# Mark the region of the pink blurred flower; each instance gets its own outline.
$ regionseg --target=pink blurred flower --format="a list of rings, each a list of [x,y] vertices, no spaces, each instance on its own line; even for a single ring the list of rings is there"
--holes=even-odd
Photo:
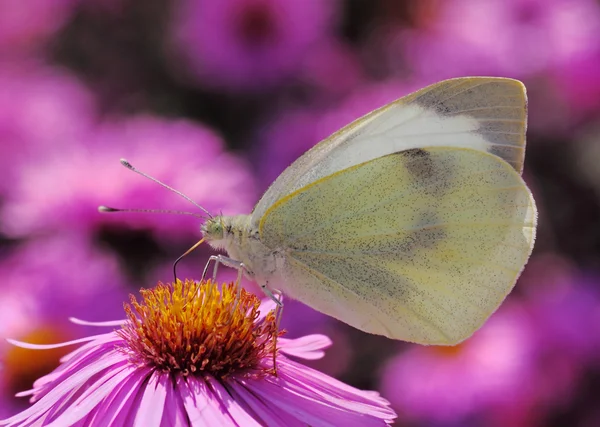
[[[189,235],[190,230],[199,229],[199,219],[180,215],[124,214],[99,214],[97,205],[109,205],[114,207],[178,209],[202,213],[196,208],[160,186],[129,171],[119,164],[119,158],[124,157],[141,169],[188,195],[210,211],[236,213],[249,212],[255,200],[252,178],[245,164],[239,159],[225,152],[222,140],[212,131],[198,124],[183,120],[168,120],[150,116],[142,116],[103,125],[88,136],[86,141],[70,141],[63,149],[38,158],[33,158],[19,169],[20,174],[2,211],[2,229],[12,236],[52,230],[74,229],[83,232],[96,230],[100,225],[118,223],[141,229],[149,229],[170,238]]]
[[[600,6],[593,0],[452,0],[438,3],[431,25],[421,30],[404,34],[409,62],[419,74],[426,77],[432,76],[438,79],[460,75],[485,74],[503,75],[521,78],[562,66],[587,57],[598,50],[600,43]],[[398,52],[389,52],[394,56]]]
[[[3,178],[0,184],[0,192],[9,191],[13,186],[21,164],[32,158],[42,158],[53,152],[68,148],[69,142],[86,139],[95,120],[94,97],[76,78],[62,70],[45,67],[35,63],[22,63],[18,65],[0,64],[0,142],[2,146],[2,156],[0,156],[0,167],[3,172]]]
[[[567,114],[578,116],[583,114],[592,113],[596,113],[600,107],[600,43],[596,50],[585,57],[562,64],[554,68],[550,77],[558,92],[563,102],[566,102],[569,107]],[[600,28],[597,30],[600,35]]]
[[[1,0],[0,5],[0,57],[7,57],[21,56],[25,53],[30,53],[43,45],[52,36],[66,24],[77,7],[79,0]]]
[[[24,354],[22,350],[6,344],[5,337],[11,337],[39,342],[72,339],[82,333],[65,320],[67,316],[84,317],[91,319],[100,319],[117,315],[127,294],[117,260],[113,256],[90,246],[88,241],[76,235],[64,233],[56,236],[46,236],[23,244],[0,262],[0,271],[3,277],[0,287],[0,384],[0,399],[6,411],[19,405],[12,395],[38,376],[46,373],[56,365],[61,350],[35,354]]]
[[[425,420],[444,423],[458,422],[492,405],[503,403],[507,405],[527,405],[533,392],[532,368],[535,338],[525,312],[518,307],[505,305],[471,338],[464,343],[454,347],[413,347],[389,362],[382,375],[382,392],[390,397],[393,406],[408,419]]]
[[[361,85],[365,78],[358,56],[354,50],[335,39],[322,42],[311,49],[311,53],[302,63],[298,72],[298,79],[309,87],[313,96],[318,99],[328,100],[346,95]]]
[[[15,343],[20,346],[39,349],[84,342],[83,346],[63,358],[61,367],[35,382],[33,389],[20,395],[31,395],[33,404],[30,408],[4,421],[0,421],[0,425],[124,425],[268,425],[272,426],[321,425],[375,426],[389,424],[396,416],[377,393],[360,391],[291,360],[288,355],[310,360],[320,358],[331,341],[320,334],[291,340],[278,338],[277,375],[273,373],[274,333],[277,333],[275,316],[254,295],[242,292],[238,301],[235,287],[226,285],[220,288],[208,281],[198,287],[194,281],[172,285],[160,285],[152,290],[142,291],[142,302],[135,301],[127,308],[128,318],[117,331],[54,346],[39,346]]]
[[[84,316],[93,320],[104,318],[112,313],[116,315],[121,302],[126,299],[127,294],[118,260],[113,255],[92,246],[85,237],[74,233],[64,232],[63,233],[39,238],[25,243],[0,263],[0,269],[3,278],[0,288],[3,295],[14,295],[20,304],[8,304],[10,309],[0,311],[0,317],[8,316],[0,324],[0,336],[6,336],[1,329],[13,321],[28,331],[33,324],[64,319],[66,314],[70,316]],[[11,327],[12,336],[21,336]],[[19,314],[15,313],[15,307],[20,307]],[[101,300],[106,304],[97,304]]]
[[[312,53],[313,48],[327,39],[335,26],[334,18],[338,7],[338,0],[322,2],[298,0],[224,0],[218,2],[203,0],[184,0],[176,7],[171,25],[172,43],[176,52],[182,57],[199,84],[205,86],[235,89],[260,89],[277,84],[294,75],[298,68]]]

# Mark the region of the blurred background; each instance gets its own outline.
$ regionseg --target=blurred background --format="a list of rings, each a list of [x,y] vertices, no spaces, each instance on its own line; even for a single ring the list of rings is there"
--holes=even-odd
[[[63,341],[99,332],[68,323],[69,315],[91,320],[123,319],[122,303],[130,293],[171,279],[171,262],[200,238],[198,219],[186,216],[97,213],[97,205],[192,210],[196,209],[165,189],[126,170],[117,162],[121,157],[193,198],[211,212],[248,213],[268,185],[291,162],[318,141],[363,114],[423,86],[445,78],[469,75],[507,76],[520,79],[528,86],[530,116],[525,177],[536,198],[540,212],[538,238],[531,261],[508,300],[470,341],[453,348],[420,347],[365,334],[294,303],[287,303],[283,321],[289,336],[325,332],[335,341],[325,358],[312,365],[354,386],[381,391],[398,413],[400,426],[600,426],[600,67],[600,3],[596,0],[57,0],[1,0],[0,9],[0,336],[40,343]],[[13,398],[14,392],[30,389],[32,381],[56,367],[63,350],[37,352],[12,348],[0,340],[0,417],[26,407],[26,400]],[[182,261],[180,276],[198,277],[210,251],[205,246]],[[223,281],[235,276],[223,270]]]

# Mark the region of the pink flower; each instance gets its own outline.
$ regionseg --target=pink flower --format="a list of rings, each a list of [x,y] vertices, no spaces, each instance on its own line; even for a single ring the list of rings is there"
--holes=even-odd
[[[55,236],[45,236],[22,244],[0,262],[0,271],[3,277],[0,287],[0,355],[0,401],[6,409],[19,404],[13,394],[30,384],[33,379],[51,370],[64,353],[63,349],[46,352],[32,352],[8,345],[3,338],[11,337],[34,342],[65,341],[81,335],[81,328],[76,331],[72,324],[66,322],[66,316],[84,316],[93,320],[116,316],[127,294],[116,257],[92,246],[80,236],[65,233]]]
[[[175,10],[171,27],[173,46],[189,67],[189,74],[194,75],[200,85],[240,90],[249,89],[260,89],[277,84],[294,75],[306,59],[310,58],[313,48],[328,38],[335,27],[334,18],[339,1],[331,0],[325,2],[296,0],[222,0],[217,2],[202,0],[183,0]],[[174,70],[179,70],[180,64]]]
[[[84,316],[91,320],[95,320],[115,315],[119,312],[113,307],[117,306],[128,297],[118,259],[113,254],[93,246],[85,237],[73,233],[65,232],[57,235],[40,237],[22,245],[0,263],[0,271],[3,277],[0,287],[0,293],[13,295],[21,302],[18,304],[11,304],[12,310],[0,310],[0,330],[13,319],[18,319],[21,326],[27,331],[31,324],[62,320],[67,312],[69,316]],[[85,283],[74,285],[79,277],[86,277]],[[15,306],[20,308],[18,317],[13,311]],[[16,335],[12,328],[12,336]],[[0,337],[8,335],[0,333]],[[28,319],[24,322],[22,316]]]
[[[412,347],[389,362],[382,376],[382,391],[391,397],[392,405],[409,419],[424,420],[445,423],[463,420],[495,404],[527,404],[532,393],[531,363],[534,350],[534,332],[527,321],[527,315],[521,308],[505,305],[471,338],[455,347]]]
[[[55,0],[51,1],[43,0],[3,0],[0,4],[0,56],[9,56],[14,57],[38,48],[64,26],[76,8],[80,0]]]
[[[225,152],[223,142],[217,134],[201,125],[186,120],[170,120],[149,116],[140,116],[106,124],[87,135],[84,142],[71,140],[63,144],[60,150],[53,151],[44,156],[33,157],[19,169],[19,175],[2,211],[2,227],[4,232],[13,236],[21,236],[37,232],[58,231],[67,229],[93,233],[106,224],[126,223],[130,228],[147,229],[171,239],[183,235],[189,238],[190,230],[199,229],[199,218],[179,215],[120,214],[101,214],[96,210],[98,205],[108,205],[123,208],[148,208],[177,209],[201,213],[197,208],[162,187],[127,170],[119,164],[119,158],[124,157],[143,170],[186,194],[212,212],[222,211],[232,213],[249,212],[255,200],[253,181],[246,165],[239,159]]]
[[[406,40],[409,61],[421,75],[438,78],[477,73],[497,74],[522,78],[579,60],[597,51],[600,44],[598,33],[600,29],[600,8],[594,0],[453,0],[440,3],[434,11],[430,25],[424,28],[424,32],[411,34]]]
[[[234,285],[218,287],[214,283],[186,281],[142,291],[142,301],[138,303],[134,298],[126,309],[128,318],[117,331],[52,346],[29,345],[15,342],[19,346],[40,349],[85,342],[83,346],[63,358],[61,366],[35,383],[33,389],[20,395],[32,395],[33,406],[0,423],[7,426],[52,425],[94,426],[99,425],[189,426],[212,425],[267,425],[271,426],[326,425],[368,426],[387,425],[396,417],[386,401],[374,392],[360,391],[292,360],[288,356],[306,359],[319,359],[330,342],[326,336],[315,335],[292,339],[277,338],[277,350],[274,336],[278,333],[274,314],[252,294],[243,291],[238,295]],[[276,357],[276,373],[273,363]]]
[[[93,96],[83,84],[70,74],[60,69],[46,67],[36,63],[19,63],[19,65],[3,63],[0,66],[0,140],[2,144],[2,156],[0,156],[0,168],[3,172],[3,178],[0,184],[0,192],[10,192],[15,190],[15,181],[20,173],[20,167],[36,158],[43,158],[51,153],[63,150],[69,150],[73,141],[86,141],[89,137],[91,128],[96,118],[96,114]]]

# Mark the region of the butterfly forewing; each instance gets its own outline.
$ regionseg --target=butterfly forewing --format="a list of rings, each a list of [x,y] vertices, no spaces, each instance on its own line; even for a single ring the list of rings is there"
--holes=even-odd
[[[522,83],[511,79],[487,77],[469,77],[446,80],[425,88],[376,110],[357,120],[318,144],[298,159],[280,175],[263,196],[255,208],[252,216],[253,222],[256,226],[266,211],[281,198],[311,183],[337,172],[370,160],[390,154],[414,148],[438,146],[463,147],[491,153],[505,159],[517,172],[522,173],[524,157],[527,105],[526,91]]]

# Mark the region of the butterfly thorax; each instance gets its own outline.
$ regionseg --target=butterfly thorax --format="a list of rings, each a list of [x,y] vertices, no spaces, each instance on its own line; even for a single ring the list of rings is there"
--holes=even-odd
[[[234,216],[218,216],[208,219],[203,225],[201,229],[205,240],[214,248],[218,250],[225,250],[229,257],[244,264],[249,275],[253,279],[259,282],[264,280],[268,281],[276,270],[275,265],[275,257],[273,251],[265,246],[260,240],[258,229],[251,224],[251,219],[249,215],[238,215]]]

